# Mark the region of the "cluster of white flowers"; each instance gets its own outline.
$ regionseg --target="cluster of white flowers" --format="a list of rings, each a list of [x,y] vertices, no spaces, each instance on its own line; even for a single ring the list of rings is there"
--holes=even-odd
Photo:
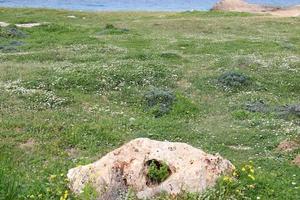
[[[30,101],[33,105],[32,107],[37,108],[55,108],[66,104],[69,101],[65,98],[63,98],[56,95],[53,91],[49,91],[41,89],[33,89],[24,87],[21,80],[17,80],[15,81],[10,81],[3,83],[0,84],[0,86],[4,91],[18,96]],[[43,87],[41,84],[40,86],[36,88],[40,88]]]

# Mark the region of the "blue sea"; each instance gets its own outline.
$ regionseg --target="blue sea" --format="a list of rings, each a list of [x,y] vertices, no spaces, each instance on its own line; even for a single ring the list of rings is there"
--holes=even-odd
[[[125,11],[132,10],[155,11],[175,11],[198,10],[208,10],[219,0],[0,0],[0,7],[27,7],[50,8],[54,8],[76,10],[103,11],[118,11],[122,10]],[[296,5],[300,4],[300,0],[247,0],[251,3],[256,3],[269,5],[282,6],[287,6]]]

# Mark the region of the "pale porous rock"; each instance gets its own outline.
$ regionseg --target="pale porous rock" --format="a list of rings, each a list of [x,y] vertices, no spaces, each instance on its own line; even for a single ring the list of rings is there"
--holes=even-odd
[[[38,26],[41,26],[43,24],[41,23],[25,23],[21,24],[16,24],[14,25],[20,28],[30,28]]]
[[[69,170],[68,174],[68,178],[70,182],[70,189],[75,193],[79,194],[84,189],[85,185],[89,183],[93,186],[100,192],[105,188],[112,188],[112,177],[116,176],[116,171],[121,171],[122,179],[128,188],[130,188],[137,192],[137,196],[142,199],[151,197],[162,192],[167,192],[168,194],[175,195],[183,191],[190,192],[201,192],[207,188],[214,186],[218,178],[223,174],[230,173],[235,168],[229,161],[224,159],[218,155],[211,155],[206,153],[201,150],[184,143],[163,142],[143,138],[136,139],[109,153],[94,163],[84,166],[80,166]],[[149,162],[153,160],[168,164],[170,175],[166,180],[159,184],[149,184],[149,180],[147,177],[147,169]]]
[[[9,26],[9,23],[3,22],[0,21],[0,27],[5,27]]]

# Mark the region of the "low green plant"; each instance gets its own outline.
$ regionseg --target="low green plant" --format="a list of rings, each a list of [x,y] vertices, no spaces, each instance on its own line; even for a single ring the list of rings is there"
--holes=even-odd
[[[20,186],[18,182],[17,178],[14,174],[14,172],[15,171],[11,170],[11,165],[10,161],[5,158],[4,157],[6,156],[0,155],[0,196],[0,200],[13,200],[17,199],[18,195],[18,191],[20,191]],[[2,159],[1,156],[2,156],[3,156]]]
[[[83,200],[94,200],[98,199],[99,195],[99,194],[96,190],[91,184],[87,184],[84,188],[82,192],[78,197],[78,199]]]
[[[10,27],[0,27],[0,39],[1,37],[4,38],[22,38],[26,37],[27,34],[24,32],[15,27],[8,26]]]
[[[163,162],[159,162],[155,160],[151,160],[149,165],[147,173],[147,176],[152,184],[158,184],[166,180],[170,175],[169,168],[167,164]]]
[[[181,58],[181,56],[176,53],[170,52],[165,52],[160,55],[162,58],[173,59]]]
[[[18,189],[18,183],[15,178],[16,177],[10,176],[8,176],[6,171],[4,171],[1,167],[0,170],[0,200],[13,200],[17,199]]]
[[[220,85],[226,88],[232,89],[236,89],[250,85],[250,78],[246,75],[243,74],[239,72],[227,72],[223,74],[218,78],[218,81]]]
[[[174,94],[169,90],[164,90],[157,88],[153,88],[144,95],[144,101],[145,101],[148,108],[150,108],[151,112],[153,113],[155,117],[160,117],[164,115],[169,113],[176,98]]]
[[[103,35],[115,35],[127,33],[129,32],[129,30],[125,28],[118,28],[116,27],[112,24],[106,24],[105,28],[103,29],[105,30],[100,31],[100,33],[98,34]]]
[[[106,24],[105,29],[115,29],[115,26],[112,24]]]

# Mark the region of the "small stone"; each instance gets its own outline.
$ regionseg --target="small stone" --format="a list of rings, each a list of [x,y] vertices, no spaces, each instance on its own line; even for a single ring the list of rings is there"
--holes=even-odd
[[[78,18],[76,16],[72,15],[68,16],[66,17],[68,18]]]
[[[0,22],[0,27],[5,27],[9,26],[9,23],[4,22]]]
[[[128,120],[131,122],[134,122],[136,119],[132,117]]]
[[[30,28],[42,25],[41,23],[24,23],[22,24],[15,24],[16,27],[23,28]]]

